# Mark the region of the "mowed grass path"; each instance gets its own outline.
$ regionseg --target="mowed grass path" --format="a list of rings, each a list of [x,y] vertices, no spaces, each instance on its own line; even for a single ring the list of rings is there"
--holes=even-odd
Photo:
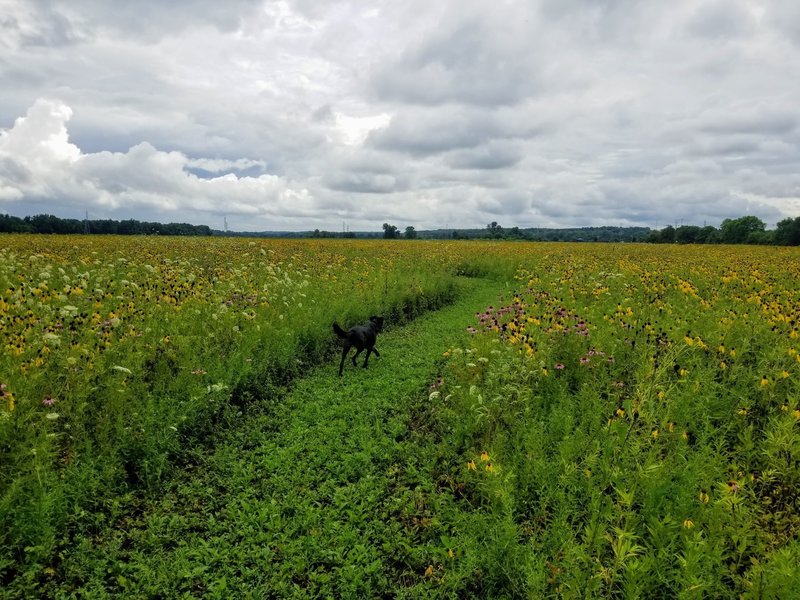
[[[348,361],[343,378],[337,377],[338,359],[317,367],[278,398],[265,398],[251,406],[236,424],[221,433],[212,448],[197,452],[184,471],[173,478],[161,496],[141,502],[90,537],[82,538],[65,556],[44,591],[49,595],[152,597],[388,597],[424,595],[435,580],[425,571],[433,553],[448,552],[438,536],[428,533],[438,515],[429,498],[438,496],[433,472],[437,458],[436,441],[415,430],[414,413],[423,410],[446,349],[467,343],[465,328],[474,322],[474,313],[497,301],[503,285],[481,279],[467,280],[457,302],[378,336],[379,359],[371,356],[369,369],[354,368]]]

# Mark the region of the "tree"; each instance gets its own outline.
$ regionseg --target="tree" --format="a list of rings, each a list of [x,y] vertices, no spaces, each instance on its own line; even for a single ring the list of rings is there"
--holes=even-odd
[[[412,226],[407,226],[405,230],[405,235],[403,236],[407,239],[416,239],[417,237],[417,233],[414,227]]]
[[[33,230],[29,222],[24,221],[22,218],[16,217],[6,214],[0,214],[0,232],[17,232],[15,233],[30,232]]]
[[[697,243],[705,243],[710,244],[719,242],[719,232],[714,226],[708,225],[701,228],[697,239]]]
[[[495,220],[486,226],[490,237],[497,239],[501,238],[503,235],[503,229]]]
[[[720,236],[722,243],[735,244],[747,243],[751,240],[756,241],[759,239],[758,232],[764,232],[766,225],[762,220],[754,216],[746,216],[735,219],[725,219],[722,223],[720,229]]]
[[[384,223],[382,227],[384,231],[383,237],[386,239],[393,239],[398,238],[400,234],[398,229],[396,226],[388,224],[389,223]]]
[[[675,230],[675,241],[680,244],[690,244],[697,243],[701,230],[699,226],[687,225],[682,225]]]
[[[777,223],[777,226],[775,232],[775,244],[794,246],[800,245],[800,217],[793,218],[787,218]]]

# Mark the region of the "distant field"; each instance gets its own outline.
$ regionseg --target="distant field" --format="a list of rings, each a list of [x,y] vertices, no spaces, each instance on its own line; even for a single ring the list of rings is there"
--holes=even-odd
[[[425,525],[408,526],[408,538],[439,545],[419,566],[406,565],[402,585],[421,594],[549,595],[737,597],[772,597],[797,579],[800,545],[800,249],[752,247],[398,241],[225,239],[6,235],[0,239],[0,582],[20,594],[57,579],[64,550],[75,536],[101,529],[123,494],[153,494],[179,469],[181,453],[233,425],[230,417],[329,360],[336,348],[330,322],[351,325],[379,312],[393,329],[456,300],[467,277],[493,281],[499,300],[476,315],[464,314],[471,333],[442,357],[441,376],[424,396],[421,435],[429,435],[443,454],[432,468],[446,511]],[[384,572],[381,586],[401,585]]]

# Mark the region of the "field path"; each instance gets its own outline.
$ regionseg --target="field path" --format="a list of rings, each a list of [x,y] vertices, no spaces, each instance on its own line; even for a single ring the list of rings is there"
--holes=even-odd
[[[57,594],[71,591],[144,597],[150,596],[259,597],[323,596],[352,597],[395,596],[399,587],[423,578],[426,563],[415,551],[420,490],[431,491],[435,484],[426,470],[435,456],[430,444],[411,434],[413,407],[425,402],[446,349],[467,343],[465,328],[474,322],[474,313],[497,301],[503,285],[482,279],[469,279],[455,303],[378,336],[381,359],[371,358],[368,370],[347,365],[343,377],[337,377],[338,359],[318,367],[296,382],[279,402],[265,400],[241,418],[241,423],[222,434],[212,450],[201,455],[196,465],[174,478],[161,497],[147,501],[137,514],[128,514],[90,540],[84,540],[63,563]]]

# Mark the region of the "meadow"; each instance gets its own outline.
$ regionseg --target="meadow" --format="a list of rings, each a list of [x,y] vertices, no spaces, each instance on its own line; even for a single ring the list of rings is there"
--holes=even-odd
[[[273,240],[9,235],[0,240],[0,584],[10,597],[53,596],[360,597],[382,595],[401,597],[789,597],[800,578],[800,384],[800,251],[791,248],[326,240]],[[381,313],[389,324],[379,362],[337,378],[332,321],[350,325]],[[336,454],[335,439],[354,450]]]

